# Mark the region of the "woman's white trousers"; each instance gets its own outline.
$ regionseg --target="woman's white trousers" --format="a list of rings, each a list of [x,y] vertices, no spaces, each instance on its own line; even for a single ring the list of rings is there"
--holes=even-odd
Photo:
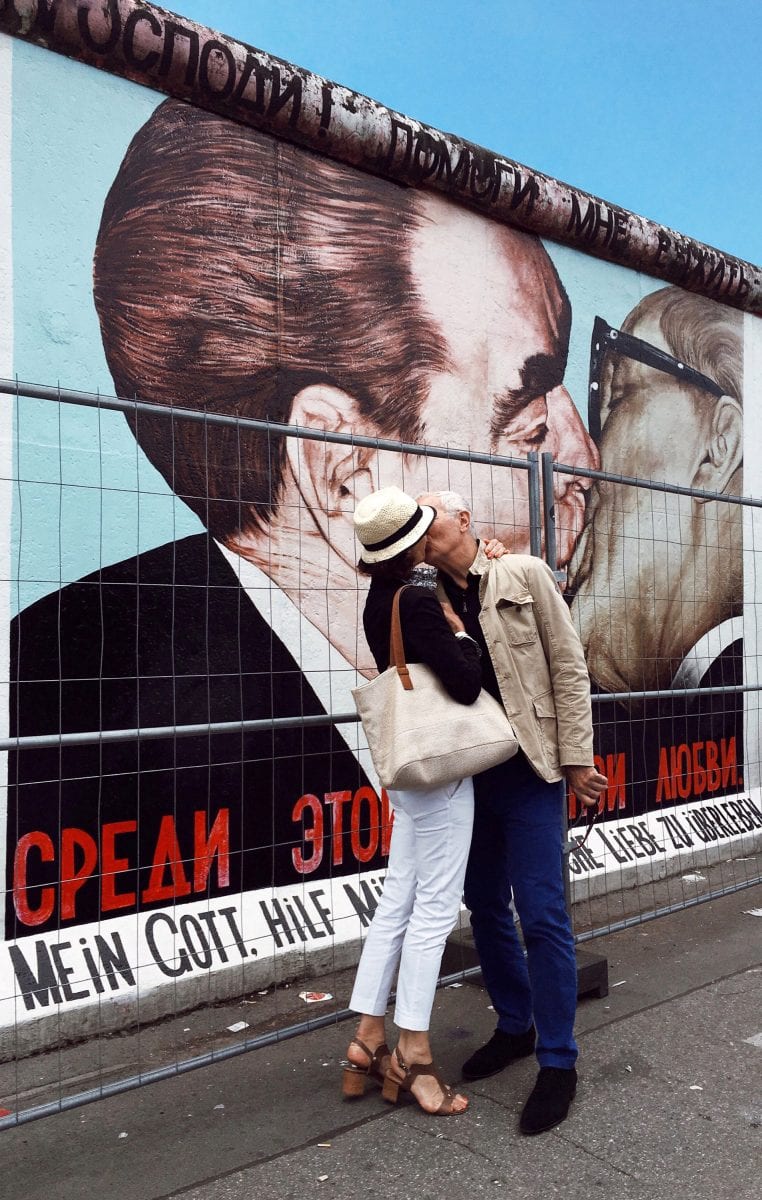
[[[427,1031],[446,938],[457,922],[471,837],[474,807],[472,779],[468,778],[436,789],[390,792],[394,821],[385,886],[365,941],[349,1007],[358,1012],[381,1017],[385,1013],[395,972],[399,964],[394,1020],[397,1026],[406,1030]]]

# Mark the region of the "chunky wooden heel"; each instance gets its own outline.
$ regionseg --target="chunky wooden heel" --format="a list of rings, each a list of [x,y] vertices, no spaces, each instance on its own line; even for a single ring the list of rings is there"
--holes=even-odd
[[[354,1038],[351,1043],[358,1046],[367,1057],[367,1065],[361,1066],[348,1062],[343,1066],[342,1089],[342,1094],[345,1099],[356,1099],[364,1096],[367,1084],[370,1080],[382,1086],[385,1082],[387,1069],[390,1062],[390,1052],[388,1046],[384,1043],[380,1044],[374,1052],[358,1038]]]
[[[385,1101],[394,1104],[398,1103],[400,1091],[400,1083],[394,1078],[387,1074],[382,1089],[382,1096]]]
[[[348,1099],[359,1098],[364,1096],[368,1079],[368,1075],[366,1070],[362,1068],[358,1068],[351,1064],[343,1068],[342,1091],[342,1095]]]

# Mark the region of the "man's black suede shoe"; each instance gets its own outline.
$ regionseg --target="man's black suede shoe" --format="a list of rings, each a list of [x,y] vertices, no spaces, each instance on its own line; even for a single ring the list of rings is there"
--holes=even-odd
[[[489,1077],[501,1071],[512,1062],[532,1054],[535,1046],[535,1030],[532,1025],[525,1033],[517,1035],[506,1033],[497,1028],[490,1040],[470,1057],[462,1066],[462,1076],[465,1080],[472,1081]]]
[[[577,1088],[577,1073],[574,1068],[568,1069],[549,1067],[541,1067],[535,1086],[524,1107],[520,1120],[520,1131],[527,1135],[539,1134],[559,1124],[566,1118]]]

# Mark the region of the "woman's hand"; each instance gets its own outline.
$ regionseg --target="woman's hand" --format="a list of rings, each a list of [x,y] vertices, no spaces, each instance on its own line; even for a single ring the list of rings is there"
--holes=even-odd
[[[484,548],[486,556],[491,559],[498,559],[508,552],[504,544],[499,539],[493,538],[485,543]]]
[[[445,618],[450,628],[453,633],[465,632],[465,627],[462,620],[455,612],[449,600],[443,599],[440,601]]]

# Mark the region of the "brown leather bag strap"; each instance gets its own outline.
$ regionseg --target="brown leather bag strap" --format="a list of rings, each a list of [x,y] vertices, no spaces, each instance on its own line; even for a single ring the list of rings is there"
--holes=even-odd
[[[399,613],[401,592],[409,585],[402,585],[395,594],[392,607],[390,634],[389,662],[394,664],[403,687],[406,690],[413,690],[414,686],[407,667]]]

